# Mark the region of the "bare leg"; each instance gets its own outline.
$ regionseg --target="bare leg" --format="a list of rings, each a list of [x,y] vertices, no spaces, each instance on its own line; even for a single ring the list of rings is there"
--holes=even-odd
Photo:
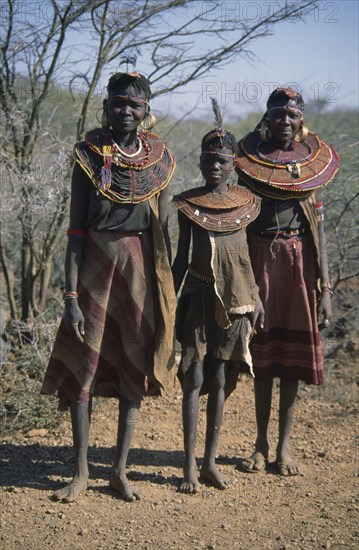
[[[73,441],[75,457],[75,473],[71,482],[63,488],[54,493],[54,498],[67,502],[73,502],[79,495],[82,491],[86,489],[89,475],[87,458],[89,433],[90,426],[92,402],[71,403],[71,416],[73,437]]]
[[[255,407],[256,413],[257,435],[255,446],[255,450],[251,457],[242,461],[242,467],[246,472],[257,473],[264,470],[268,456],[269,449],[268,434],[268,429],[271,409],[272,389],[273,378],[269,378],[262,380],[254,380]]]
[[[297,464],[295,462],[291,453],[290,442],[290,438],[293,422],[296,398],[298,390],[298,381],[296,381],[281,379],[280,386],[279,424],[279,439],[277,449],[277,456],[276,461],[279,475],[297,475],[299,472]]]
[[[206,432],[205,451],[203,465],[201,469],[201,477],[212,483],[216,487],[221,490],[228,488],[231,483],[229,479],[220,474],[215,463],[216,451],[222,422],[225,397],[225,362],[214,359],[210,359],[208,366],[211,370],[209,381],[209,392],[207,406],[207,423]]]
[[[199,403],[199,395],[203,380],[203,367],[201,362],[191,364],[184,377],[183,397],[182,408],[183,425],[185,458],[184,471],[184,477],[178,489],[181,493],[196,493],[199,488],[195,451],[197,430]]]
[[[140,401],[130,401],[121,395],[119,406],[119,416],[116,455],[113,468],[110,479],[110,487],[118,492],[124,500],[129,501],[140,500],[139,494],[135,492],[126,475],[126,465],[129,451],[134,431],[137,418],[141,403]]]

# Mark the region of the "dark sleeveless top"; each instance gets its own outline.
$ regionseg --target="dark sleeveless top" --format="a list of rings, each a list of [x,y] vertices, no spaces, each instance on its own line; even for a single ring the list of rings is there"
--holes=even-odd
[[[146,231],[150,226],[151,215],[149,202],[145,201],[137,204],[123,204],[112,201],[100,193],[93,185],[87,175],[77,163],[74,168],[74,173],[73,177],[77,179],[80,184],[83,193],[88,193],[88,210],[86,224],[86,230],[103,231],[119,231],[127,233]]]
[[[260,233],[264,231],[281,231],[299,229],[309,229],[309,224],[297,199],[278,200],[266,197],[262,197],[261,212],[259,216],[250,224],[249,229],[255,232]]]

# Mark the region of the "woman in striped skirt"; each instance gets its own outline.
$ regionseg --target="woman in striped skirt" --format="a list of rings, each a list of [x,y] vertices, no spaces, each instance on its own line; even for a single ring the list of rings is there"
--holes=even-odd
[[[271,406],[273,378],[280,377],[279,436],[276,452],[276,464],[279,475],[296,475],[299,471],[289,444],[299,380],[312,384],[323,384],[323,354],[319,328],[328,326],[331,315],[331,296],[324,229],[323,204],[319,190],[331,180],[338,169],[339,159],[336,151],[304,126],[303,114],[304,103],[301,95],[291,88],[278,88],[269,96],[267,110],[257,128],[240,141],[237,163],[238,183],[248,187],[262,199],[260,216],[249,226],[248,241],[254,273],[265,312],[265,322],[251,341],[251,349],[255,379],[254,383],[257,427],[257,438],[253,455],[242,463],[245,471],[255,473],[265,469],[269,451],[268,430]]]

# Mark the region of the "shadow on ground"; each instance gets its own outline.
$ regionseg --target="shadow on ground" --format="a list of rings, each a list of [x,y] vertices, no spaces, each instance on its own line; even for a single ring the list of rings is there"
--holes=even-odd
[[[69,479],[73,473],[73,451],[72,446],[51,446],[38,444],[24,445],[2,444],[0,448],[0,486],[5,487],[26,487],[41,490],[53,490],[59,487],[58,481],[53,479],[53,475]],[[151,450],[142,448],[132,448],[129,453],[128,464],[129,470],[128,477],[132,479],[148,481],[159,484],[168,483],[174,483],[174,475],[168,478],[157,472],[153,473],[145,473],[134,470],[132,466],[152,466],[157,469],[168,467],[181,468],[183,461],[183,453],[178,451]],[[88,455],[89,459],[90,479],[101,479],[108,480],[115,452],[115,448],[96,447],[90,446]]]

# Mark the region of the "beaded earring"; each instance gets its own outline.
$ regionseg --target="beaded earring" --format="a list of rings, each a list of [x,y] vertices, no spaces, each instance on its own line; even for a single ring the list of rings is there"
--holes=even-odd
[[[149,131],[155,126],[156,122],[156,117],[150,112],[148,112],[145,116],[140,125],[145,131]]]

